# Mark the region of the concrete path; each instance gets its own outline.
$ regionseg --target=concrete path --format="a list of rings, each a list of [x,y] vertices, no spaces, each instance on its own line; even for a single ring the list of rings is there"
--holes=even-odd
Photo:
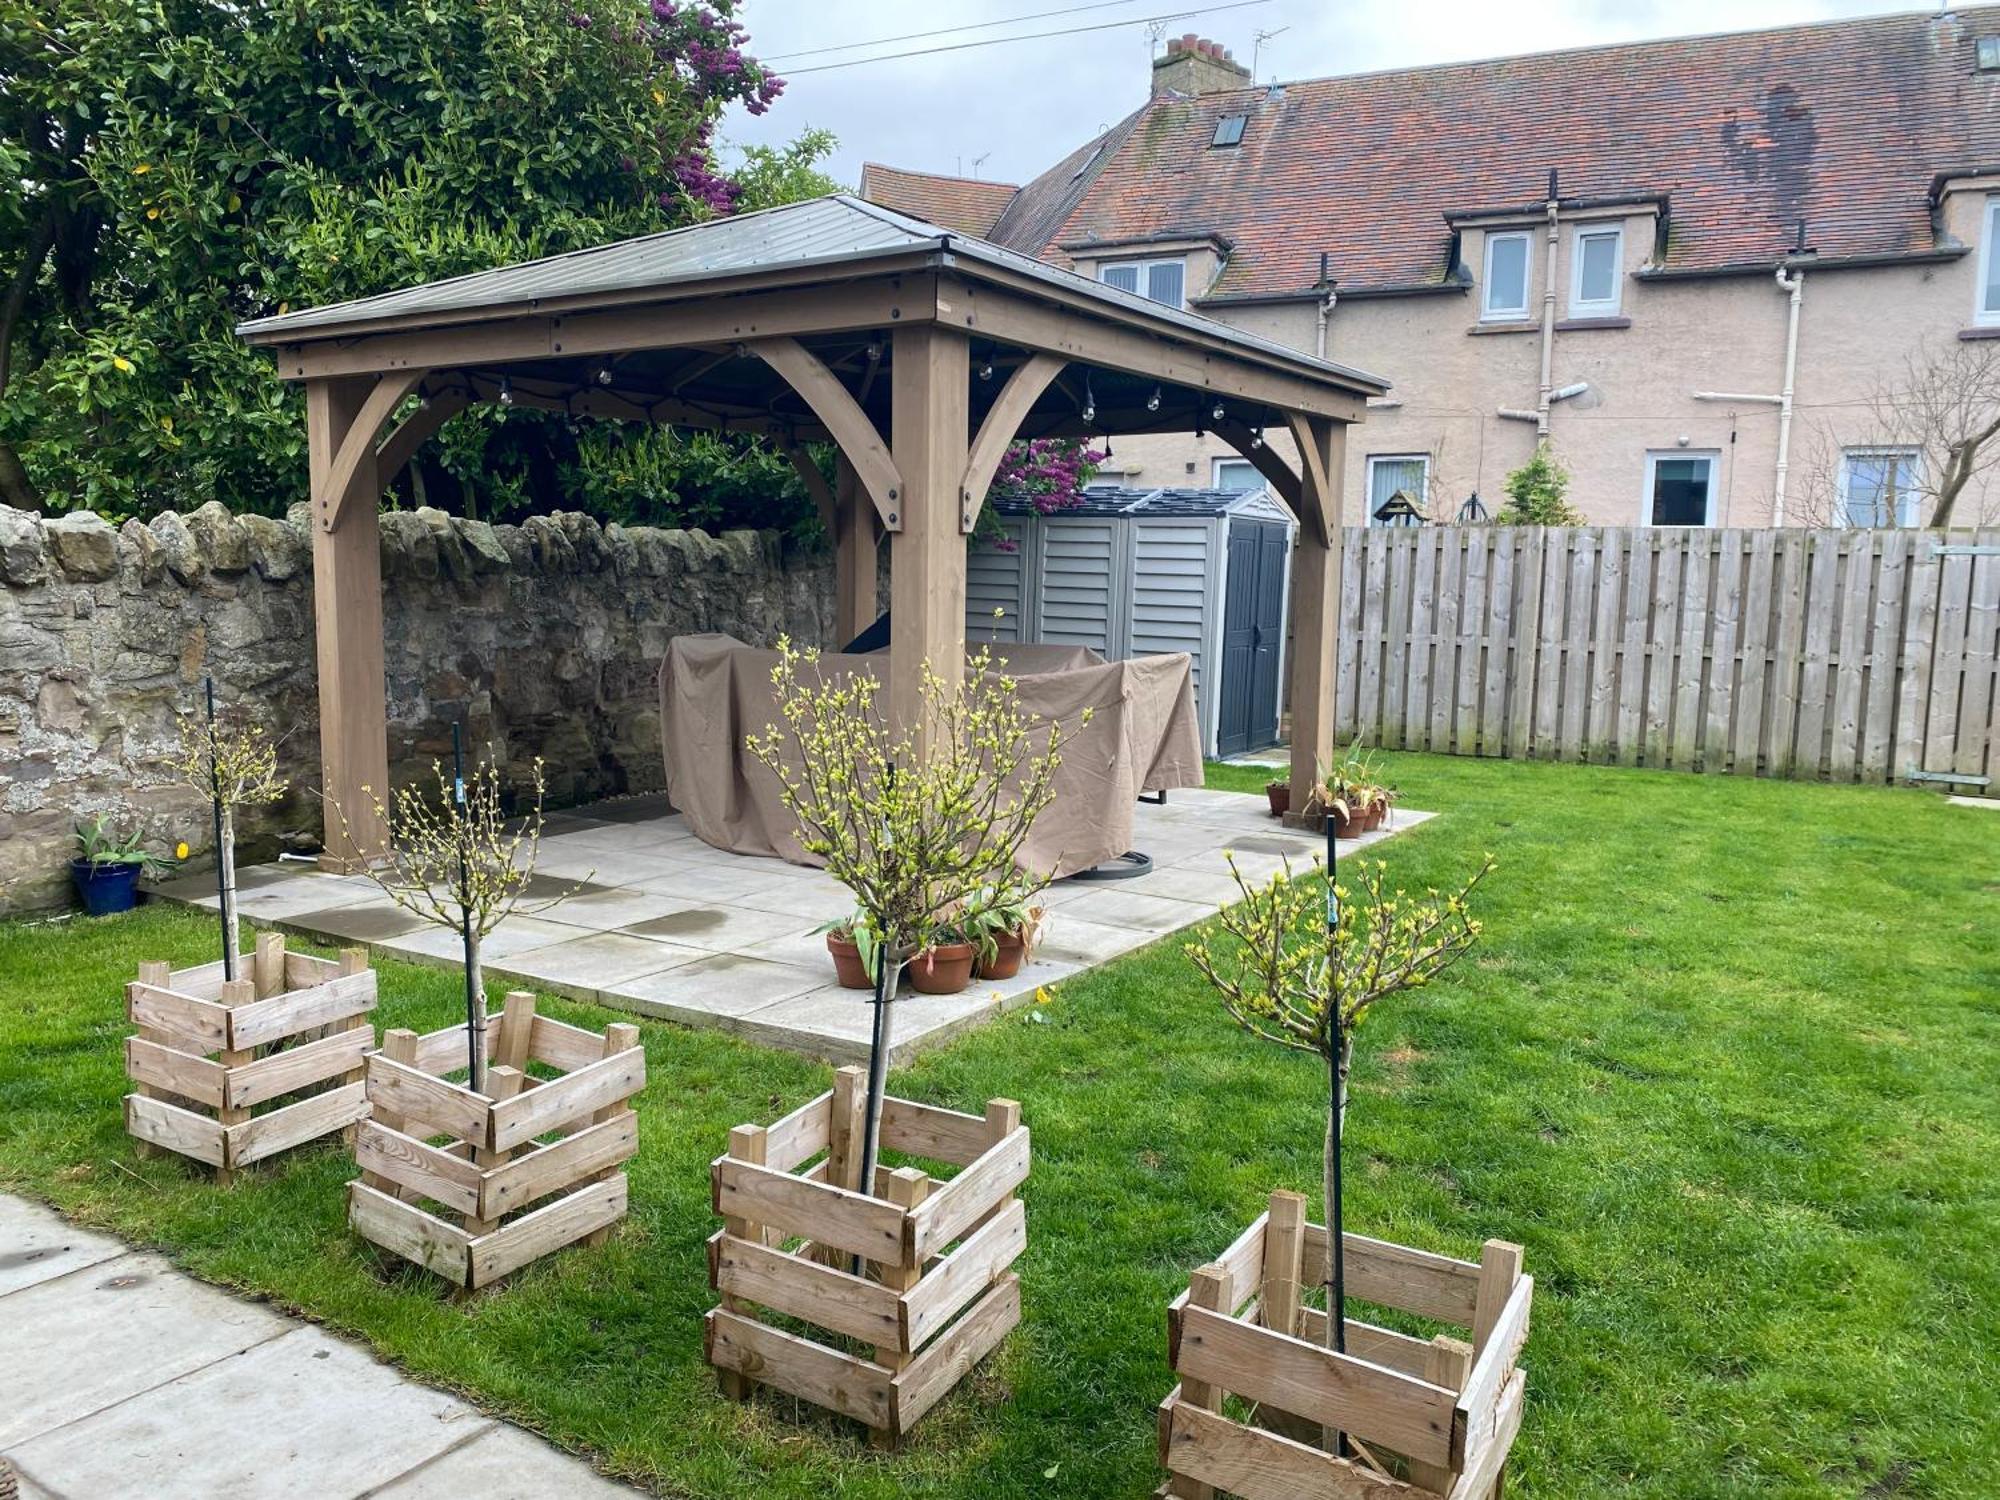
[[[347,1342],[188,1277],[161,1258],[69,1226],[45,1208],[0,1194],[0,1452],[19,1472],[23,1500],[483,1500],[628,1500],[634,1494],[520,1429],[483,1415],[465,1402],[414,1383]]]

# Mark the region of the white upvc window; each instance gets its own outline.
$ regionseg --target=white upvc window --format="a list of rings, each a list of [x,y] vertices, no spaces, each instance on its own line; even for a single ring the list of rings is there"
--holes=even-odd
[[[1492,322],[1525,321],[1529,314],[1529,272],[1531,256],[1531,236],[1526,232],[1488,233],[1485,240],[1481,320]]]
[[[1428,514],[1429,454],[1381,454],[1367,456],[1367,525],[1391,524],[1386,518],[1378,518],[1378,513],[1398,494],[1404,495],[1416,510]]]
[[[1101,263],[1098,269],[1098,279],[1103,283],[1176,308],[1185,307],[1185,267],[1182,258],[1138,260]]]
[[[1246,459],[1217,457],[1211,461],[1211,487],[1216,490],[1242,492],[1257,490],[1263,486],[1264,480],[1251,463]]]
[[[1868,447],[1844,449],[1841,456],[1838,522],[1845,527],[1913,527],[1919,526],[1923,495],[1919,486],[1921,454],[1912,448]]]
[[[1569,315],[1579,318],[1614,317],[1620,313],[1622,280],[1622,229],[1615,227],[1597,227],[1577,225],[1572,240]]]
[[[1996,253],[1996,240],[2000,240],[2000,195],[1987,197],[1984,210],[1979,261],[1978,289],[1974,315],[1975,322],[1982,325],[2000,325],[2000,253]]]
[[[1647,526],[1712,526],[1717,525],[1719,457],[1718,453],[1675,450],[1647,454],[1646,487],[1641,524]]]

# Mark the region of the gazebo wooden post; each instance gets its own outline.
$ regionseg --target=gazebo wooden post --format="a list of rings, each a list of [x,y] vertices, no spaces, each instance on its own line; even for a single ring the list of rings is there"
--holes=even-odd
[[[878,615],[877,585],[880,535],[880,521],[848,458],[842,453],[837,456],[834,495],[834,542],[836,557],[836,646],[846,646],[873,623]]]
[[[1336,681],[1336,641],[1342,549],[1341,500],[1347,429],[1344,422],[1315,417],[1292,421],[1301,450],[1298,542],[1294,550],[1290,591],[1293,631],[1290,677],[1291,733],[1291,807],[1302,809],[1321,767],[1331,765],[1334,753],[1334,697]]]
[[[363,435],[369,448],[342,478],[335,462],[378,382],[373,377],[312,379],[306,387],[313,522],[314,601],[318,673],[324,836],[321,866],[346,874],[386,843],[387,830],[364,787],[385,798],[389,791],[377,468],[371,431]]]
[[[891,603],[894,632],[889,669],[889,710],[893,723],[918,726],[918,748],[927,748],[928,727],[923,724],[923,664],[949,684],[962,683],[965,669],[966,545],[960,522],[960,495],[969,453],[969,345],[965,334],[943,326],[922,324],[897,328],[893,335],[891,451],[904,488],[891,519]]]

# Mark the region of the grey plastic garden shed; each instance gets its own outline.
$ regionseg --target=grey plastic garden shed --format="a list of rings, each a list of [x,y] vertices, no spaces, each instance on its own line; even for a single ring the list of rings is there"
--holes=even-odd
[[[1005,545],[978,544],[968,560],[967,639],[1075,644],[1090,647],[1109,659],[1181,650],[1191,655],[1204,752],[1227,757],[1278,744],[1285,649],[1289,563],[1297,521],[1263,490],[1139,489],[1091,486],[1076,507],[1044,517],[1022,497],[993,497]]]

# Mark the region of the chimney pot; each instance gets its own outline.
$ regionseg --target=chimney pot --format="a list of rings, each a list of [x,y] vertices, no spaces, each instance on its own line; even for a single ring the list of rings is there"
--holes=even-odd
[[[1192,32],[1168,41],[1165,55],[1152,61],[1152,93],[1156,96],[1169,93],[1185,96],[1196,96],[1243,89],[1252,85],[1250,71],[1218,43]]]

